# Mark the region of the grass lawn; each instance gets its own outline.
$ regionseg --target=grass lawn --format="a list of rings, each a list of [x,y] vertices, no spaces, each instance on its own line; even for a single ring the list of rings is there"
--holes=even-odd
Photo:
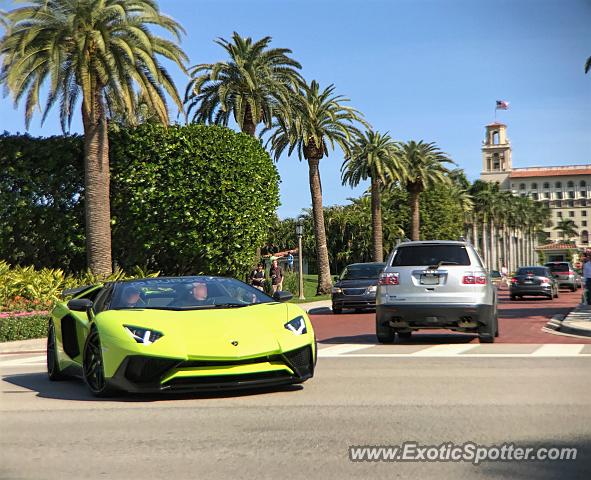
[[[304,275],[304,292],[305,300],[298,300],[298,291],[293,292],[294,298],[289,302],[294,303],[304,303],[323,300],[327,300],[331,298],[331,295],[324,295],[316,296],[317,281],[318,277],[317,275]]]

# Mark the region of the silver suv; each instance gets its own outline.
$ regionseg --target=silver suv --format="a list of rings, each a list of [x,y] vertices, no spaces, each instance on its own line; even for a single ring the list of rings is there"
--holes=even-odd
[[[376,332],[379,342],[388,343],[393,341],[396,333],[402,338],[409,338],[413,330],[426,329],[449,329],[454,331],[478,333],[480,343],[492,343],[498,334],[497,300],[496,291],[479,255],[470,243],[457,241],[415,241],[398,244],[388,259],[386,266],[380,277],[377,293]]]

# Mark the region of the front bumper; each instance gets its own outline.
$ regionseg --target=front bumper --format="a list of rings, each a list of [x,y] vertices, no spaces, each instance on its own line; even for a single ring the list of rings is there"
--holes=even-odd
[[[347,295],[340,293],[332,293],[332,302],[333,308],[370,308],[374,309],[376,306],[376,297],[375,293],[373,294],[351,295]]]
[[[485,304],[405,304],[401,305],[383,304],[377,306],[376,313],[376,326],[378,330],[385,328],[392,328],[396,330],[405,330],[437,328],[443,328],[461,331],[469,331],[487,324],[494,316],[494,306]]]
[[[313,376],[315,364],[312,347],[308,346],[280,354],[246,359],[230,360],[183,360],[149,356],[134,355],[126,357],[108,381],[111,387],[133,393],[181,392],[230,390],[283,385],[301,383]]]

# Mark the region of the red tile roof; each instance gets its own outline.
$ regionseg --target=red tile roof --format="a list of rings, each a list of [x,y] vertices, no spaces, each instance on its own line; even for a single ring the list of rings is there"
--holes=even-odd
[[[575,249],[577,248],[575,243],[571,243],[563,242],[561,243],[552,243],[544,245],[539,246],[535,249],[540,250],[560,250]]]
[[[523,178],[536,177],[559,176],[582,175],[591,175],[591,165],[578,165],[576,166],[554,167],[541,167],[523,168],[513,169],[510,175],[510,178]]]

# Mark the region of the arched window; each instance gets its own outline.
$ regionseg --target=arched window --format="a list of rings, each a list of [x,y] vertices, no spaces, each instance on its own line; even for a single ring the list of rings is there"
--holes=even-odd
[[[555,188],[562,188],[562,183],[559,181],[558,180],[555,184]]]
[[[587,230],[583,230],[581,233],[581,243],[586,244],[590,243],[589,242],[589,234]]]
[[[521,183],[519,188],[521,189],[519,190],[525,190],[526,186],[525,183]]]
[[[496,130],[492,132],[492,143],[495,145],[499,144],[499,131]]]
[[[531,189],[533,190],[537,190],[538,188],[538,184],[534,182],[533,184],[532,182]]]
[[[550,188],[550,183],[548,182],[544,182],[543,187],[543,188],[547,189]]]
[[[579,187],[586,187],[586,182],[585,180],[581,180],[579,185],[581,186]]]
[[[567,184],[567,188],[574,188],[574,182],[572,181],[568,181]]]

